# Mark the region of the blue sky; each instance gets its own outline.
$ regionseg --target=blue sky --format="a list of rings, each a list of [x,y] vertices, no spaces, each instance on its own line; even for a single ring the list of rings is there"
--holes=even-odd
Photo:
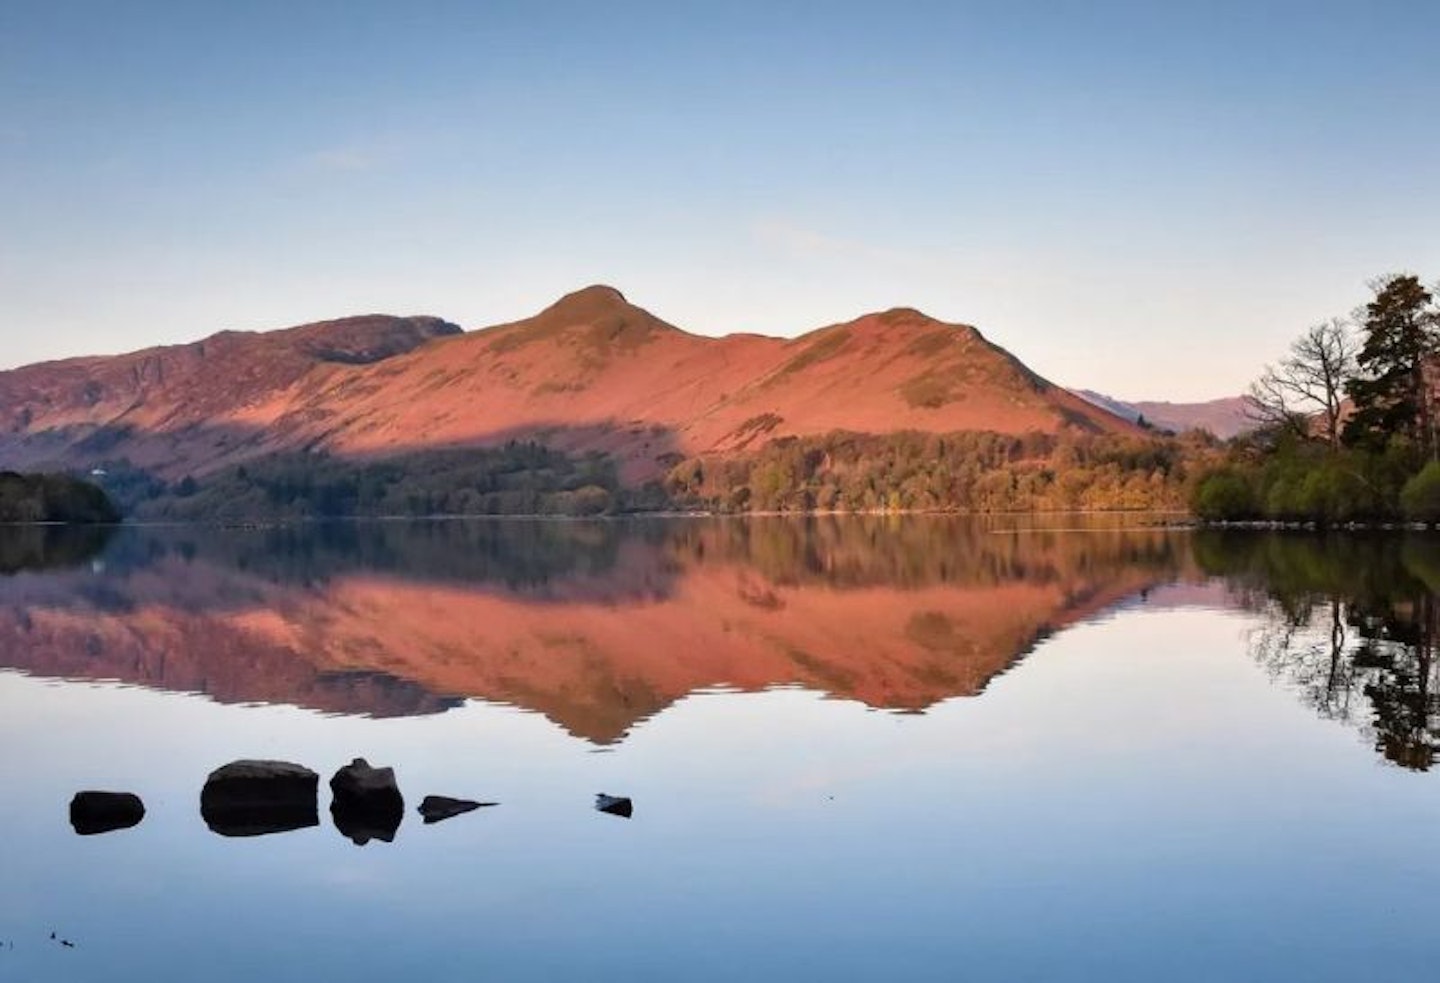
[[[0,366],[198,338],[223,328],[270,328],[356,312],[436,313],[471,328],[528,315],[571,288],[606,281],[669,321],[693,331],[790,334],[900,304],[976,325],[1053,380],[1132,398],[1201,398],[1236,393],[1303,328],[1363,301],[1367,278],[1401,268],[1440,278],[1440,3],[623,3],[115,2],[0,1]]]

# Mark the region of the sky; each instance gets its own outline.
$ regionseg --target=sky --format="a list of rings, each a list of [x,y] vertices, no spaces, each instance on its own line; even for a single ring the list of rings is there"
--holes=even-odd
[[[0,366],[194,340],[223,329],[269,329],[355,313],[437,314],[471,329],[530,315],[570,290],[602,281],[676,326],[707,335],[743,331],[790,335],[898,305],[977,327],[1052,380],[1125,398],[1201,399],[1236,394],[1304,328],[1362,303],[1368,279],[1400,269],[1440,278],[1440,3],[1289,3],[727,2],[277,2],[0,0]]]

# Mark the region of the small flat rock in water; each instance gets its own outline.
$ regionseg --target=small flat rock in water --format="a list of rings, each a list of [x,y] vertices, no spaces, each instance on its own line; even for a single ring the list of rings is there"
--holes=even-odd
[[[425,797],[418,809],[426,824],[436,823],[484,807],[493,806],[497,803],[483,803],[471,800],[431,795]]]
[[[132,793],[124,792],[90,791],[77,792],[70,803],[70,822],[78,835],[93,835],[131,828],[139,824],[146,814],[142,800]]]
[[[631,818],[633,813],[633,805],[630,798],[613,796],[601,793],[596,796],[596,809],[601,812],[626,818]]]

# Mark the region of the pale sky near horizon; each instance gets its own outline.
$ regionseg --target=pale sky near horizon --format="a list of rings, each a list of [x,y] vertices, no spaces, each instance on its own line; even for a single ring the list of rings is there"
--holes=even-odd
[[[1200,399],[1235,394],[1303,328],[1363,302],[1368,278],[1400,269],[1440,278],[1440,3],[664,3],[94,2],[0,0],[0,366],[196,339],[225,328],[262,329],[369,311],[436,314],[472,328],[529,315],[576,287],[603,281],[677,326],[704,334],[750,331],[788,335],[895,305],[974,325],[1053,381],[1128,398]]]

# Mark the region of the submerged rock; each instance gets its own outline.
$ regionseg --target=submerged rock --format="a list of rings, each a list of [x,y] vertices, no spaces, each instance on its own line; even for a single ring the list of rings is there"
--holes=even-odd
[[[319,822],[317,800],[319,775],[306,767],[289,762],[259,760],[240,760],[225,765],[209,774],[201,795],[201,816],[212,831],[224,836],[255,836],[317,826]]]
[[[337,771],[330,781],[333,798],[331,806],[332,817],[338,830],[357,845],[364,845],[373,839],[391,843],[403,819],[404,801],[398,787],[393,769],[388,767],[374,768],[363,758],[357,758]]]
[[[70,823],[78,835],[95,835],[134,827],[144,819],[145,810],[142,800],[135,794],[126,792],[83,791],[75,793],[69,808]]]
[[[426,824],[433,824],[484,807],[491,807],[498,803],[483,802],[464,799],[458,799],[441,796],[430,795],[425,797],[418,809]]]
[[[626,818],[631,818],[633,813],[633,807],[631,799],[627,797],[617,797],[601,793],[596,796],[596,809],[601,812]]]

